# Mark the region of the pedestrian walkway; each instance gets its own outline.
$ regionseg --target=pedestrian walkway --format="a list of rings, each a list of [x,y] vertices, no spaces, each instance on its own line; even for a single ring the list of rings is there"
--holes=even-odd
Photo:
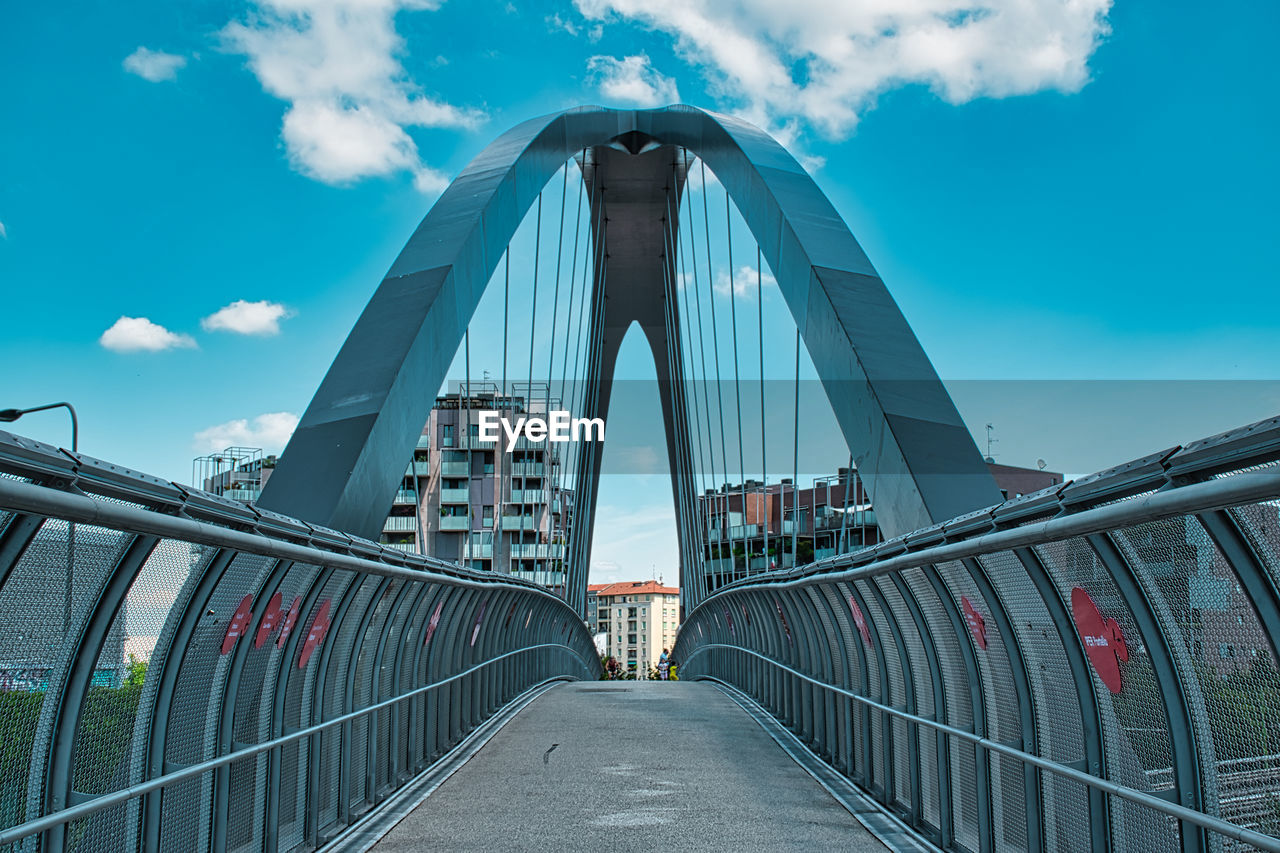
[[[884,852],[884,847],[789,757],[739,707],[716,688],[702,682],[644,682],[578,682],[555,687],[518,714],[479,753],[380,841],[375,849],[383,853],[414,850],[837,850]]]

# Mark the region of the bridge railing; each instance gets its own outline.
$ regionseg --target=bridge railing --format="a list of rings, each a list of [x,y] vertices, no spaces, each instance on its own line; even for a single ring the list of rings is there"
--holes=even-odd
[[[796,733],[821,758],[941,848],[972,850],[1280,850],[1280,674],[1277,670],[1280,598],[1280,419],[1274,419],[1151,456],[815,565],[738,581],[709,598],[687,617],[673,651],[682,677],[717,679],[744,691]]]
[[[599,660],[586,626],[562,600],[531,584],[405,553],[0,432],[0,850],[289,850],[318,847],[412,779],[511,699],[551,679],[597,677]]]

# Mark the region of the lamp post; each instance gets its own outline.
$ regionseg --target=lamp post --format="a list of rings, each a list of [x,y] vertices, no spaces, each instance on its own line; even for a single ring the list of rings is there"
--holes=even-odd
[[[70,403],[58,402],[45,405],[23,409],[12,408],[0,410],[0,422],[11,423],[28,414],[58,408],[66,408],[70,414],[72,429],[72,453],[78,453],[78,421],[76,411]],[[75,522],[69,522],[68,527],[66,587],[64,605],[64,630],[69,631],[71,626],[75,547]]]
[[[66,402],[58,402],[41,406],[24,409],[11,408],[0,410],[0,422],[13,422],[27,414],[58,408],[66,408],[70,414],[72,426],[72,452],[78,452],[78,422],[76,412],[73,406]]]

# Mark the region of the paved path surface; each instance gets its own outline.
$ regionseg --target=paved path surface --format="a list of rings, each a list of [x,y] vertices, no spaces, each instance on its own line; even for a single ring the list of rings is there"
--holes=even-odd
[[[803,771],[732,701],[711,685],[692,682],[582,682],[555,687],[517,715],[477,755],[389,833],[375,851],[450,850],[656,851],[661,850],[833,850],[885,852],[885,848]]]

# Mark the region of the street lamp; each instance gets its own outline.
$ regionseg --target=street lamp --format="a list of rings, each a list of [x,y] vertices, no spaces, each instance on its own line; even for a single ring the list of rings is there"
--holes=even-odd
[[[28,414],[58,408],[66,408],[70,414],[72,426],[72,453],[78,453],[78,420],[74,407],[65,401],[24,409],[11,408],[0,410],[0,422],[11,423]],[[75,547],[75,522],[68,522],[67,556],[68,562],[64,606],[64,630],[70,630],[72,611]]]
[[[66,402],[58,402],[41,406],[24,409],[11,408],[0,410],[0,422],[14,422],[26,414],[58,408],[66,408],[70,414],[72,425],[72,452],[78,452],[78,422],[76,412],[73,406]]]

